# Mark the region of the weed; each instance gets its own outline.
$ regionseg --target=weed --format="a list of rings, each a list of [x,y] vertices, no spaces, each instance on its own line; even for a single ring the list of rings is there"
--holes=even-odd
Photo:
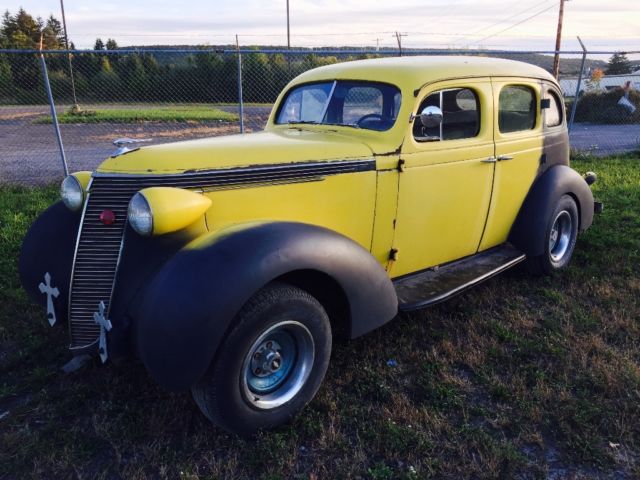
[[[56,187],[36,188],[0,187],[0,462],[0,478],[163,478],[312,479],[361,477],[366,479],[465,478],[638,478],[640,469],[640,250],[640,156],[620,158],[585,157],[572,163],[578,171],[597,171],[599,178],[592,188],[606,208],[586,233],[580,235],[570,269],[550,278],[532,278],[518,269],[505,273],[443,305],[401,317],[361,339],[335,344],[329,373],[315,400],[288,426],[242,441],[210,425],[200,414],[187,393],[168,394],[152,382],[141,365],[134,363],[121,367],[92,365],[70,376],[58,370],[69,358],[65,326],[48,327],[43,311],[30,302],[20,287],[16,263],[22,238],[33,219],[57,198]]]

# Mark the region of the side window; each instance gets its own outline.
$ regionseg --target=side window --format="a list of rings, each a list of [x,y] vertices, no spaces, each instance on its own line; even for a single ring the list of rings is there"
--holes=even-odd
[[[563,121],[562,103],[560,99],[556,93],[551,90],[547,90],[547,97],[550,101],[550,105],[549,108],[545,109],[545,125],[548,127],[553,127],[561,125]]]
[[[326,82],[295,90],[287,99],[278,116],[278,123],[286,123],[290,121],[303,122],[321,122],[323,113],[332,87],[332,83]]]
[[[507,133],[534,129],[536,123],[537,105],[535,92],[532,88],[525,86],[520,86],[512,85],[504,87],[500,92],[499,99],[499,130],[503,133]]]
[[[470,138],[477,136],[480,130],[480,113],[478,96],[474,91],[468,88],[458,88],[438,91],[431,94],[422,102],[418,110],[418,115],[425,108],[429,106],[437,106],[442,110],[443,118],[441,127],[429,128],[424,127],[418,118],[414,121],[413,128],[414,138],[418,141],[437,141]]]

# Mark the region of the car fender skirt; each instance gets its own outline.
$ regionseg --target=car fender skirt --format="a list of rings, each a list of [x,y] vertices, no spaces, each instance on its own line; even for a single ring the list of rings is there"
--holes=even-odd
[[[139,355],[153,378],[167,389],[177,391],[191,387],[204,375],[238,311],[251,296],[269,282],[285,274],[300,270],[315,270],[330,276],[342,289],[349,303],[351,332],[354,337],[375,329],[393,318],[397,312],[397,299],[394,288],[385,271],[366,249],[341,234],[321,227],[301,223],[273,222],[246,224],[204,236],[190,243],[165,264],[145,290],[136,313],[136,340]]]
[[[532,186],[520,210],[509,236],[509,241],[516,247],[528,255],[535,256],[544,254],[546,230],[552,213],[558,200],[565,194],[571,195],[576,201],[579,213],[580,231],[586,230],[592,223],[594,211],[593,206],[594,202],[592,193],[586,182],[576,171],[565,165],[557,165],[547,170]]]
[[[61,202],[57,202],[42,213],[31,226],[24,238],[18,262],[18,268],[21,282],[24,289],[32,299],[43,307],[47,307],[47,296],[39,290],[39,285],[44,282],[45,274],[50,273],[50,287],[58,289],[59,293],[53,303],[58,321],[66,321],[68,314],[68,303],[70,279],[77,236],[81,216],[79,212],[72,212]]]

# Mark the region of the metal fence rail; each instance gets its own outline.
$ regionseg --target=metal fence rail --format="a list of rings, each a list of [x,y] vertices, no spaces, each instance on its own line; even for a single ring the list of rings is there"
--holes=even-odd
[[[397,50],[312,49],[298,50],[267,49],[147,49],[79,50],[68,51],[0,50],[0,183],[41,184],[60,180],[67,162],[70,171],[94,169],[114,148],[110,141],[118,137],[151,138],[157,143],[262,130],[279,93],[292,78],[309,69],[324,65],[359,59],[401,55]],[[561,71],[574,70],[574,74],[561,75],[560,81],[573,121],[571,135],[573,147],[579,151],[602,155],[637,150],[640,146],[640,96],[634,87],[640,87],[640,76],[599,77],[599,72],[584,64],[592,59],[605,59],[614,52],[561,51]],[[402,55],[473,55],[494,56],[552,65],[554,51],[403,50]],[[71,59],[75,83],[70,82],[68,53]],[[58,135],[51,117],[56,115],[60,122]],[[67,157],[63,163],[60,152],[63,143]]]

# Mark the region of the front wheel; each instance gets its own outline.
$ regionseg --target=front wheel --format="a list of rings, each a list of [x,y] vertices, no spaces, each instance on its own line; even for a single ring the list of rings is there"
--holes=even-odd
[[[568,195],[563,195],[557,203],[548,223],[545,236],[544,253],[538,256],[527,258],[527,266],[530,272],[537,275],[550,275],[555,271],[559,270],[566,267],[570,261],[576,244],[578,229],[578,210],[574,199]]]
[[[201,410],[212,422],[231,432],[245,436],[250,435],[258,430],[272,428],[287,422],[311,400],[317,391],[327,370],[331,349],[331,333],[329,319],[322,305],[313,297],[301,289],[282,283],[273,283],[259,291],[247,302],[234,319],[235,325],[216,354],[215,360],[206,375],[192,390],[193,397]]]

